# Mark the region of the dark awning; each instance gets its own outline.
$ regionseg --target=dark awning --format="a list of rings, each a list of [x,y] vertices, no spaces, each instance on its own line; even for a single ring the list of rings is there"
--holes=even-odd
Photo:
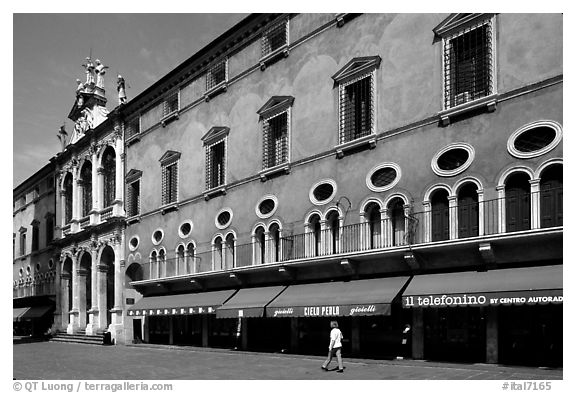
[[[128,310],[128,316],[173,315],[181,315],[204,314],[214,313],[216,308],[220,306],[237,291],[232,289],[230,290],[207,292],[162,296],[144,297]]]
[[[20,316],[26,312],[29,308],[30,307],[25,307],[23,308],[13,308],[13,321],[15,321],[19,320]]]
[[[18,320],[29,320],[42,317],[47,313],[53,310],[54,306],[37,306],[33,307],[30,307],[22,314],[18,317]]]
[[[484,272],[468,272],[441,274],[435,274],[415,276],[406,289],[402,297],[403,308],[431,307],[507,305],[516,304],[559,304],[563,303],[562,290],[562,265],[492,270]]]
[[[408,281],[408,277],[394,277],[390,278],[369,279],[346,282],[333,282],[290,286],[266,307],[266,317],[325,317],[376,315],[390,315],[390,304]]]
[[[265,287],[241,289],[230,299],[216,311],[217,318],[259,317],[264,317],[264,307],[287,287],[285,286],[274,286],[272,287]]]

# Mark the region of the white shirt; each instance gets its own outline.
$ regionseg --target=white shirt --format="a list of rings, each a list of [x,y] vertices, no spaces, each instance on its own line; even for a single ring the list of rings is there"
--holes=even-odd
[[[331,330],[330,337],[330,343],[331,345],[333,341],[334,343],[334,344],[332,348],[338,348],[342,347],[341,341],[343,337],[341,332],[338,328],[334,328]]]

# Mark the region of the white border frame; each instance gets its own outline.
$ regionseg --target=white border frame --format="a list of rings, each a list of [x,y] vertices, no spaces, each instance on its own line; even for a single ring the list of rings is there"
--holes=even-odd
[[[137,250],[140,245],[140,239],[138,235],[134,235],[129,239],[128,244],[128,246],[130,251],[134,251]],[[137,245],[135,246],[132,245],[132,241],[133,239],[137,239]]]
[[[434,173],[442,177],[451,177],[459,174],[465,171],[471,165],[474,160],[475,156],[475,151],[472,145],[462,142],[455,142],[447,145],[438,151],[434,156],[431,162],[431,167]],[[439,167],[437,161],[441,155],[453,149],[462,149],[468,152],[469,156],[465,163],[459,167],[453,170],[444,170]]]
[[[164,239],[164,232],[162,228],[157,228],[152,232],[151,239],[152,243],[156,246],[160,244]],[[158,231],[160,231],[162,234],[162,236],[160,240],[158,241],[154,238],[154,234]]]
[[[222,230],[223,230],[229,227],[232,222],[233,218],[233,212],[231,208],[227,207],[220,210],[219,210],[214,219],[214,223],[217,229]],[[230,218],[228,222],[224,225],[220,225],[218,221],[218,216],[224,212],[228,211],[230,215]]]
[[[181,222],[178,227],[178,234],[181,239],[184,239],[189,238],[194,228],[194,225],[192,220],[190,219],[188,219]],[[190,228],[191,226],[189,233],[186,235],[182,233],[181,229],[184,224],[186,224],[186,223],[190,224]]]
[[[366,184],[368,188],[372,191],[377,192],[383,192],[389,190],[395,186],[396,186],[400,179],[402,174],[400,166],[398,164],[391,162],[384,162],[374,167],[370,170],[366,176]],[[385,186],[381,187],[377,187],[372,183],[371,178],[375,172],[379,170],[386,168],[393,168],[396,172],[396,176],[394,180],[389,184]]]
[[[513,132],[510,136],[507,142],[507,149],[510,154],[516,158],[525,159],[534,158],[545,154],[551,151],[559,145],[563,136],[562,127],[558,122],[550,120],[541,120],[532,122],[525,125]],[[556,133],[556,135],[552,142],[543,148],[532,152],[522,152],[516,149],[514,145],[516,139],[526,132],[536,127],[548,127],[553,129]]]
[[[309,193],[309,198],[312,203],[317,206],[321,206],[329,203],[333,200],[337,193],[337,186],[336,182],[332,179],[327,178],[321,180],[317,182],[310,188]],[[333,186],[333,193],[326,200],[322,201],[318,201],[315,197],[313,192],[316,188],[325,183],[327,183]]]
[[[271,194],[262,197],[257,203],[255,207],[255,212],[258,217],[262,219],[266,219],[272,217],[275,213],[278,207],[278,199],[275,195]],[[273,209],[269,213],[265,214],[261,213],[259,209],[261,203],[268,199],[269,199],[273,200],[274,204],[275,204]]]

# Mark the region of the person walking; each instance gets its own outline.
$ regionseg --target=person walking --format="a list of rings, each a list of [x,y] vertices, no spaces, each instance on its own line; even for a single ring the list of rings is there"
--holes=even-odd
[[[324,371],[328,371],[328,367],[334,355],[336,355],[338,363],[338,368],[337,372],[342,373],[344,368],[343,365],[341,353],[342,343],[343,337],[341,331],[339,330],[337,321],[331,321],[330,325],[332,329],[330,333],[330,340],[328,356],[324,363],[323,362],[322,368]]]

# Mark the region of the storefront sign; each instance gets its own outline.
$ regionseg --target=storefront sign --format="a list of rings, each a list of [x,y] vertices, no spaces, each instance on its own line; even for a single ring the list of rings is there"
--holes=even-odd
[[[423,295],[405,296],[402,298],[403,308],[409,308],[438,307],[465,306],[486,306],[509,305],[559,304],[563,304],[562,290],[553,290],[542,293],[534,291],[530,291],[499,293],[465,294]]]
[[[319,306],[300,306],[279,308],[271,307],[266,307],[266,315],[270,317],[333,317],[354,316],[377,315],[388,314],[390,306],[387,304],[370,304],[368,305],[341,305]]]
[[[183,315],[206,314],[214,314],[217,306],[205,306],[203,307],[190,307],[182,308],[184,307],[161,309],[139,310],[128,310],[128,316],[165,315]]]

